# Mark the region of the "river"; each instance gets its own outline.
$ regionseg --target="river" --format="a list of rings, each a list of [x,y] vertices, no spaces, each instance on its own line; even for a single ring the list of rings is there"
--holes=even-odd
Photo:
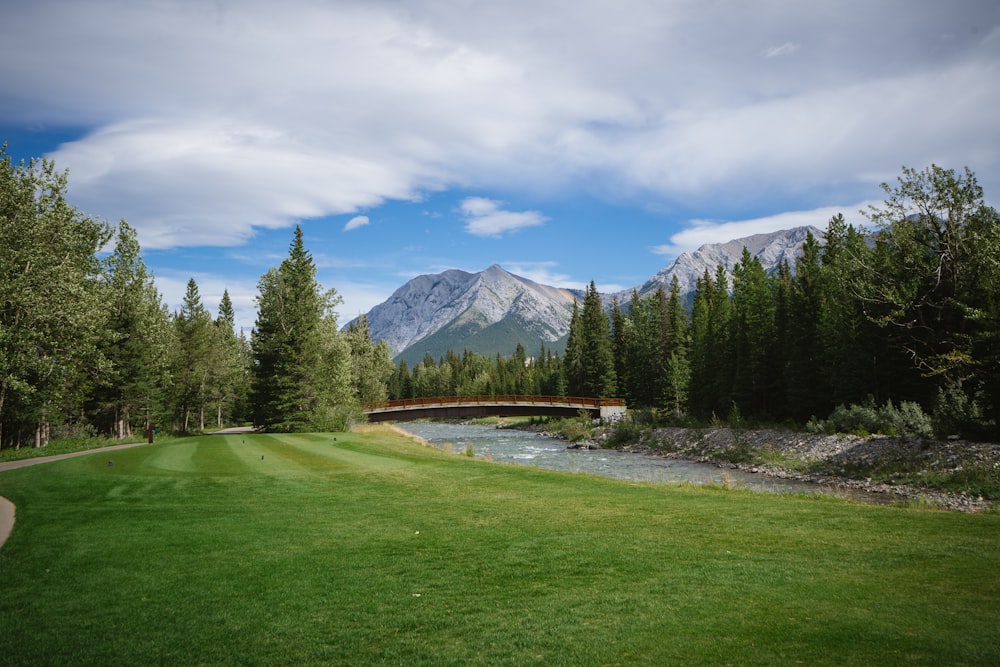
[[[782,479],[703,463],[609,450],[568,449],[565,441],[524,431],[483,426],[438,422],[405,422],[396,425],[433,445],[459,454],[471,447],[476,457],[501,462],[532,466],[554,470],[591,474],[631,481],[670,484],[684,483],[723,486],[773,493],[824,493],[883,503],[887,501],[883,495],[838,489],[818,484]]]

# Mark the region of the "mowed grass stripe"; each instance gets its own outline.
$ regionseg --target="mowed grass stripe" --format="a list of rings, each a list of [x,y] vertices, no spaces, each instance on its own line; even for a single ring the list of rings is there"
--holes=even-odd
[[[266,463],[269,456],[278,458],[283,464],[311,474],[319,474],[335,472],[353,472],[363,474],[377,473],[410,467],[414,463],[398,456],[373,453],[364,449],[366,437],[353,434],[311,434],[307,435],[275,434],[254,434],[247,439],[247,444],[259,449]]]
[[[0,492],[19,504],[18,527],[0,554],[0,664],[373,664],[998,664],[1000,652],[995,640],[1000,606],[1000,517],[869,506],[822,498],[780,497],[719,490],[635,484],[493,464],[438,452],[377,432],[335,436],[255,436],[234,442],[218,436],[190,441],[223,456],[206,462],[226,474],[174,473],[141,465],[153,448],[113,466],[54,464],[0,474]]]

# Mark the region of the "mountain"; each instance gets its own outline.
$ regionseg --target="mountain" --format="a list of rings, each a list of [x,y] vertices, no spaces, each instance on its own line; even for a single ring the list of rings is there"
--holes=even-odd
[[[795,260],[801,253],[808,232],[821,241],[825,233],[816,227],[805,226],[792,229],[754,235],[720,244],[706,244],[693,252],[680,254],[675,261],[637,288],[639,295],[643,297],[656,292],[661,286],[669,292],[673,277],[677,276],[681,293],[689,304],[695,290],[697,280],[703,276],[706,269],[713,278],[718,265],[723,265],[731,277],[735,265],[740,261],[744,246],[754,256],[759,258],[766,272],[770,273],[777,269],[780,263],[786,259],[794,271]],[[614,295],[624,304],[631,298],[632,289]]]
[[[531,355],[543,344],[556,341],[567,335],[574,294],[568,290],[542,285],[508,272],[497,264],[479,273],[450,270],[440,274],[419,276],[402,286],[385,302],[373,308],[367,315],[372,338],[385,340],[394,354],[412,364],[418,362],[429,352],[436,360],[450,349],[460,352],[467,348],[485,354],[501,353],[509,356],[520,340]]]
[[[574,299],[582,300],[581,292],[542,285],[508,272],[497,264],[479,273],[451,270],[438,274],[420,276],[404,284],[386,301],[374,307],[367,315],[372,340],[385,340],[398,360],[403,359],[412,367],[428,354],[437,360],[450,349],[459,354],[466,349],[489,355],[510,355],[520,341],[529,355],[537,353],[541,346],[560,352],[564,349]],[[793,266],[809,231],[820,240],[824,232],[812,226],[756,235],[719,244],[705,244],[696,251],[682,254],[671,264],[636,289],[642,297],[653,293],[661,286],[669,290],[673,277],[677,276],[684,300],[689,304],[697,282],[707,269],[712,276],[721,263],[729,272],[739,262],[744,247],[760,260],[766,271],[771,272],[785,259]],[[624,305],[630,300],[633,288],[604,296],[607,305],[615,298]]]

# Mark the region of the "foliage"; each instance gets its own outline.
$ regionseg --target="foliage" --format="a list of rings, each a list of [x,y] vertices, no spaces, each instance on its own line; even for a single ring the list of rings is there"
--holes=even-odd
[[[556,419],[550,419],[548,423],[548,430],[556,433],[564,440],[571,442],[579,442],[590,439],[594,433],[594,420],[587,412],[583,411],[577,417]]]
[[[253,421],[257,427],[273,431],[294,432],[342,428],[352,422],[358,413],[357,399],[351,383],[351,345],[337,329],[335,307],[341,301],[334,290],[324,291],[315,279],[316,267],[304,244],[301,228],[297,226],[288,255],[278,268],[269,270],[259,281],[258,316],[251,342],[254,360],[251,398]]]
[[[572,372],[567,373],[569,395],[593,397],[610,397],[615,395],[617,381],[608,319],[599,294],[592,280],[587,289],[582,308],[579,312],[574,308],[574,318],[579,318],[576,323],[571,322],[570,342],[567,343],[567,359],[573,359]]]
[[[119,224],[114,251],[103,261],[102,284],[103,303],[106,307],[103,333],[98,344],[104,364],[101,372],[95,380],[87,405],[89,418],[96,428],[117,438],[129,438],[136,432],[141,436],[149,426],[166,422],[171,384],[170,352],[174,333],[171,329],[166,308],[143,261],[135,230],[123,220]]]
[[[48,160],[33,160],[13,165],[4,145],[0,149],[0,335],[0,447],[30,440],[36,447],[47,443],[51,423],[60,421],[65,410],[70,410],[84,399],[102,365],[99,346],[102,305],[97,252],[111,236],[108,225],[83,214],[65,200],[67,177]]]
[[[878,407],[870,396],[869,400],[862,404],[840,405],[831,414],[827,420],[810,419],[808,426],[812,432],[831,432],[901,436],[933,437],[934,433],[931,417],[925,413],[917,403],[905,401],[901,402],[897,408],[890,400]]]

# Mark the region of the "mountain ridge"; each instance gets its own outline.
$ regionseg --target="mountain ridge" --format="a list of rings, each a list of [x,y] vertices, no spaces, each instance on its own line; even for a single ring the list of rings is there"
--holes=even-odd
[[[367,314],[372,340],[386,340],[396,358],[415,364],[429,354],[436,359],[451,349],[457,352],[467,349],[484,354],[509,355],[520,342],[531,355],[543,345],[560,352],[568,333],[573,302],[582,298],[581,291],[544,285],[509,272],[497,263],[480,272],[471,273],[457,269],[417,276],[400,287],[384,302],[371,309]],[[774,271],[783,260],[793,265],[809,232],[822,242],[823,232],[816,227],[806,226],[740,238],[717,244],[705,244],[695,251],[683,253],[640,286],[601,296],[609,305],[614,298],[626,305],[634,290],[643,298],[662,287],[668,290],[675,275],[685,301],[689,303],[698,280],[707,269],[713,276],[720,263],[730,274],[746,247],[751,255],[759,258],[766,271]]]

